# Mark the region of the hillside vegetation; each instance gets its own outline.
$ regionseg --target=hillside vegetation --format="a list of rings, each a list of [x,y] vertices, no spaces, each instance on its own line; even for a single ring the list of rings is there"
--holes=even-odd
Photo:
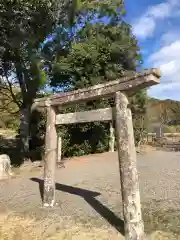
[[[0,128],[5,129],[10,129],[17,130],[19,123],[19,109],[17,103],[14,102],[12,95],[9,88],[3,85],[0,85]],[[16,101],[18,98],[19,91],[17,88],[13,88],[12,91],[15,96],[16,96]]]
[[[146,112],[147,110],[148,126],[149,131],[152,131],[153,129],[154,124],[159,123],[157,122],[161,123],[166,126],[165,128],[167,132],[171,132],[180,131],[180,101],[176,101],[168,99],[166,100],[161,100],[153,98],[149,98],[148,100],[147,107]],[[14,103],[12,96],[9,90],[4,88],[0,85],[0,112],[1,110],[0,119],[0,128],[3,129],[11,129],[16,131],[18,130],[19,122],[19,109],[17,103]],[[14,87],[13,91],[15,95],[19,94],[19,90],[15,88]]]
[[[77,156],[108,151],[109,139],[109,124],[96,122],[96,123],[75,124],[66,126],[60,126],[58,129],[58,133],[62,138],[62,157],[68,157]],[[145,133],[154,131],[154,125],[160,122],[164,127],[164,131],[169,133],[180,132],[180,102],[171,100],[160,100],[152,98],[149,98],[146,107],[146,118],[145,125],[142,121],[143,129],[141,125],[136,125],[136,119],[134,119],[135,141],[138,133],[143,131]],[[0,151],[3,153],[8,153],[12,159],[17,151],[17,145],[14,141],[14,146],[5,139],[10,138],[14,138],[14,136],[18,134],[19,123],[20,119],[19,110],[17,103],[14,103],[13,99],[9,91],[2,88],[0,90],[0,106],[1,110],[0,119],[0,135],[1,139],[0,144]],[[31,159],[42,159],[44,150],[45,119],[44,115],[37,112],[34,115],[31,121],[31,135],[32,139],[30,142]],[[18,90],[14,88],[14,94],[19,94]],[[17,164],[16,158],[12,163]]]
[[[152,131],[153,129],[153,125],[159,122],[160,123],[165,126],[165,132],[180,132],[180,102],[168,99],[166,100],[162,100],[151,98],[150,98],[148,102],[147,107],[148,125],[149,131]]]

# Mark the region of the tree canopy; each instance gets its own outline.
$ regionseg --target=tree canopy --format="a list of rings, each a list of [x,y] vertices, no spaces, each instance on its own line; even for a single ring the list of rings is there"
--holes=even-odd
[[[31,106],[36,95],[41,88],[47,83],[48,77],[44,69],[44,62],[41,53],[40,45],[48,35],[52,33],[55,28],[61,23],[69,21],[69,14],[68,10],[71,6],[69,1],[65,1],[29,0],[10,0],[4,1],[0,0],[0,12],[1,10],[0,19],[1,24],[0,27],[0,47],[1,51],[0,62],[0,69],[1,81],[4,86],[11,89],[13,85],[20,87],[21,99],[19,102],[12,91],[11,92],[21,112],[21,124],[20,129],[22,140],[23,152],[28,152],[29,123],[31,111]]]
[[[123,21],[124,12],[124,8],[120,1],[82,1],[75,15],[74,24],[67,28],[61,28],[56,34],[52,40],[43,45],[43,51],[47,60],[50,60],[51,80],[51,85],[55,87],[59,86],[66,87],[79,88],[100,83],[106,81],[110,81],[124,75],[125,71],[135,71],[141,61],[141,57],[137,43],[137,41],[132,34],[130,25]]]
[[[86,87],[116,79],[128,74],[133,74],[141,64],[142,60],[138,43],[131,30],[131,26],[124,21],[124,5],[119,1],[112,1],[81,1],[77,7],[73,24],[67,28],[65,26],[58,29],[50,40],[45,43],[42,49],[46,60],[48,72],[50,77],[50,83],[55,91],[67,91]],[[61,134],[66,145],[64,148],[65,155],[88,153],[107,150],[109,135],[109,123],[89,123],[87,124],[75,124],[61,129]],[[90,101],[87,103],[79,104],[64,111],[79,111],[102,107],[107,107],[113,105],[113,99],[101,99],[97,101]],[[141,115],[144,114],[146,96],[145,91],[140,91],[132,100],[134,120],[137,112],[139,117],[141,109]],[[144,128],[143,120],[139,126],[136,119],[135,127],[138,133]]]
[[[0,68],[1,82],[8,88],[12,88],[13,84],[20,87],[21,97],[18,93],[18,98],[11,92],[21,112],[21,119],[20,134],[22,138],[22,144],[27,151],[28,147],[28,142],[31,104],[39,92],[46,84],[55,91],[67,91],[113,80],[136,71],[141,64],[142,60],[138,43],[131,30],[131,26],[123,20],[125,12],[123,1],[115,0],[106,0],[102,1],[96,0],[91,1],[83,0],[64,1],[30,0],[10,0],[4,1],[0,0],[0,7],[1,11],[0,18],[1,23],[0,30],[0,47],[1,51],[0,64]],[[84,148],[86,153],[98,151],[106,149],[108,138],[108,123],[93,123],[88,124],[65,127],[63,131],[66,144],[65,149],[66,155],[78,152]],[[91,101],[85,104],[79,104],[63,111],[81,110],[108,106],[113,104],[113,99],[101,99],[98,101]],[[132,104],[135,110],[144,108],[146,95],[141,92],[132,99]],[[74,139],[75,135],[79,135],[81,140]]]

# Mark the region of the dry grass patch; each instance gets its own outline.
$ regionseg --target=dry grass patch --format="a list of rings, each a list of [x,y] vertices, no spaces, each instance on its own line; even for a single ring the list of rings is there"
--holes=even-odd
[[[153,232],[148,238],[148,240],[175,240],[180,239],[178,238],[171,233],[164,232],[160,231],[155,231],[157,232]]]
[[[124,237],[120,234],[113,230],[97,228],[88,228],[81,225],[82,226],[78,225],[80,226],[75,226],[57,233],[53,236],[48,239],[49,240],[73,240],[85,240],[83,239],[90,240],[97,240],[95,239],[103,240],[107,240],[111,239],[118,240],[124,240]]]
[[[24,217],[16,215],[12,213],[3,213],[5,214],[0,214],[0,240],[38,240],[42,239],[41,236],[41,235],[37,230],[37,228],[34,220],[27,217]]]
[[[106,240],[110,239],[121,240],[125,240],[122,236],[113,229],[101,228],[96,228],[87,226],[82,224],[78,224],[75,226],[70,225],[61,227],[64,229],[58,228],[55,233],[48,234],[42,226],[44,225],[34,219],[27,217],[20,216],[12,213],[5,213],[0,215],[0,240],[43,240],[73,240],[85,240],[83,239],[91,240],[95,239]]]
[[[64,224],[61,227],[55,228],[53,233],[48,233],[46,228],[48,223],[45,224],[46,219],[43,220],[43,222],[37,221],[27,216],[20,216],[16,214],[12,213],[5,213],[0,215],[0,240],[85,240],[83,239],[90,240],[96,240],[94,239],[103,240],[107,240],[111,239],[118,240],[124,240],[124,237],[113,228],[109,227],[105,227],[97,228],[90,225],[84,224],[78,224],[71,220],[68,225]],[[174,234],[161,231],[156,231],[147,236],[147,240],[174,240],[179,239]],[[62,221],[63,222],[63,218]]]

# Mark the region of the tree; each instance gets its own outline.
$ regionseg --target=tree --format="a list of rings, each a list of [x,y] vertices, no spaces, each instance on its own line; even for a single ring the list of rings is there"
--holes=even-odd
[[[81,88],[109,81],[114,80],[127,74],[131,74],[136,71],[137,67],[141,64],[141,56],[139,52],[139,48],[136,40],[132,33],[131,28],[123,19],[124,13],[124,5],[119,1],[112,0],[110,1],[82,1],[75,16],[76,16],[74,23],[70,29],[64,29],[61,33],[57,34],[53,41],[47,43],[44,47],[44,53],[47,60],[51,59],[49,68],[50,70],[51,86],[55,88],[55,92],[58,89],[65,91]],[[82,144],[83,140],[87,140],[84,143],[84,149],[89,143],[89,146],[93,144],[96,148],[88,147],[87,153],[97,151],[97,145],[103,151],[107,142],[103,141],[107,139],[108,125],[99,123],[90,124],[82,124],[68,127],[68,133],[65,135],[69,136],[69,142],[75,146]],[[98,101],[91,101],[85,104],[79,104],[75,106],[75,110],[78,111],[95,108],[111,106],[113,102],[112,98],[108,100],[102,99]],[[78,141],[82,140],[82,141],[77,143],[72,136],[72,132],[76,132],[76,136],[79,136]],[[72,107],[71,109],[67,109],[67,111],[73,111]],[[94,135],[98,130],[98,134]],[[93,136],[94,140],[89,136]]]
[[[47,76],[44,67],[44,62],[42,56],[41,57],[40,45],[53,31],[55,27],[61,23],[69,22],[68,14],[72,15],[68,9],[70,9],[69,1],[65,1],[59,0],[60,1],[34,0],[17,0],[19,1],[11,0],[4,1],[0,0],[0,7],[1,11],[0,18],[0,47],[1,51],[0,64],[0,74],[4,83],[4,86],[11,90],[12,89],[12,84],[20,87],[21,93],[21,101],[18,101],[12,90],[11,93],[20,110],[21,116],[20,132],[23,157],[29,153],[29,143],[28,139],[29,135],[29,123],[32,103],[38,92],[47,82]],[[11,81],[14,77],[15,81]]]
[[[147,133],[148,123],[147,109],[147,105],[148,99],[146,90],[142,89],[144,90],[139,91],[135,96],[131,98],[131,103],[130,101],[131,107],[133,120],[133,124],[134,130],[135,140],[136,146],[140,146],[144,139],[144,138]]]
[[[11,86],[11,83],[9,88],[8,82],[1,82],[0,85],[0,109],[1,113],[0,120],[0,128],[12,128],[17,130],[19,124],[18,117],[19,108],[18,106],[20,99],[20,90],[17,88],[13,88],[12,84]]]
[[[121,76],[123,76],[126,71],[135,71],[141,59],[137,42],[133,35],[132,35],[130,26],[122,20],[124,11],[122,3],[119,1],[112,0],[110,1],[94,1],[89,3],[89,1],[82,1],[83,3],[77,12],[75,22],[70,29],[67,29],[59,34],[53,41],[44,46],[44,52],[49,54],[54,57],[51,60],[52,79],[51,83],[53,87],[66,85],[72,89],[84,87],[91,85],[97,84],[101,82],[113,80]],[[60,39],[63,44],[59,45]],[[105,25],[104,21],[108,22]],[[54,51],[52,51],[52,45]]]
[[[173,111],[177,108],[175,107],[179,105],[177,104],[176,106],[176,102],[174,102],[171,100],[163,100],[151,99],[149,102],[149,107],[148,117],[152,123],[158,123],[162,125],[169,125],[172,120],[173,123],[174,117],[175,117]]]
[[[172,124],[175,125],[180,125],[180,103],[176,101],[174,101],[174,104],[171,104],[171,114],[169,118],[169,122],[168,122],[171,126]],[[173,118],[172,116],[173,114]]]

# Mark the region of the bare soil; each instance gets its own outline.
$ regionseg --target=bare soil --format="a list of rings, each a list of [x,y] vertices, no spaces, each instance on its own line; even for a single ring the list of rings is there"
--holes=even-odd
[[[65,168],[56,169],[56,199],[57,205],[52,209],[46,209],[42,208],[40,190],[42,190],[43,169],[38,167],[32,168],[25,167],[15,171],[15,175],[11,180],[0,182],[0,240],[44,239],[123,239],[123,223],[122,206],[120,190],[120,183],[117,153],[110,153],[98,154],[71,159],[65,163]],[[180,152],[149,151],[149,150],[138,155],[137,163],[139,172],[142,208],[145,225],[145,230],[150,239],[177,239],[180,234],[180,163]],[[23,232],[22,228],[26,229],[30,228],[29,232],[33,233],[32,229],[34,229],[36,238],[28,235],[16,238],[16,232]],[[10,227],[12,222],[17,222],[14,227]],[[9,237],[3,235],[11,232]],[[15,233],[12,234],[12,229],[14,229]]]

